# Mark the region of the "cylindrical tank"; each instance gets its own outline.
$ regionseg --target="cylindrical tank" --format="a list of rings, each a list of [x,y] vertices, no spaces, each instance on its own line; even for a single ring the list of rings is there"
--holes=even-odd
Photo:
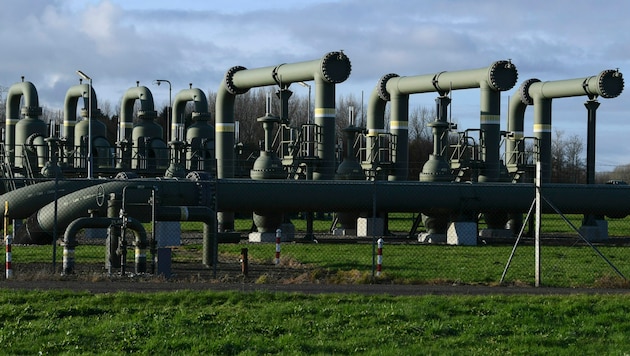
[[[139,113],[140,121],[133,127],[132,134],[132,140],[133,144],[132,151],[132,169],[146,169],[150,167],[162,167],[166,168],[168,159],[168,152],[165,145],[162,140],[163,130],[161,126],[154,122],[155,115],[155,111],[148,113]],[[154,141],[158,141],[162,144],[158,144]]]
[[[84,163],[79,163],[84,161],[88,156],[89,149],[86,144],[89,138],[89,119],[84,119],[75,125],[74,130],[75,158],[75,163],[76,161],[75,167],[83,167]],[[94,145],[97,137],[103,138],[107,135],[106,131],[107,131],[105,124],[97,120],[93,119],[91,124],[92,128],[92,151],[94,155],[96,152]]]
[[[21,160],[16,159],[16,162],[21,162],[21,167],[26,167],[29,160],[32,164],[37,164],[38,160],[35,153],[27,150],[23,150],[24,144],[28,143],[28,138],[34,134],[37,134],[46,137],[48,133],[48,129],[46,123],[39,119],[30,117],[26,117],[18,121],[15,127],[15,136],[16,158],[20,156]],[[23,156],[29,155],[28,161]]]

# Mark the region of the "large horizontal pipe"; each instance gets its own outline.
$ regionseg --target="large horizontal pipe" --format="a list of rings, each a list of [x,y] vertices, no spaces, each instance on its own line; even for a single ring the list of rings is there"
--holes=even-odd
[[[486,67],[477,69],[447,72],[441,72],[433,74],[403,77],[393,77],[386,82],[387,93],[408,94],[434,92],[445,94],[452,90],[479,88],[482,83],[487,83],[491,90],[500,91],[510,90],[515,85],[517,78],[517,73],[516,68],[510,61],[497,61]]]
[[[23,219],[28,217],[36,212],[44,206],[65,195],[87,187],[103,183],[96,180],[71,180],[47,181],[22,187],[7,193],[0,195],[0,202],[9,202],[8,218],[12,219]]]
[[[263,181],[236,179],[219,179],[216,186],[217,202],[217,209],[223,211],[249,211],[253,210],[276,211],[371,211],[375,207],[378,211],[397,212],[465,211],[482,212],[527,212],[535,196],[535,188],[533,184],[489,183],[444,183],[385,181]],[[630,186],[557,184],[549,184],[541,188],[543,196],[551,202],[564,213],[582,213],[593,212],[609,216],[624,216],[630,214]],[[551,212],[550,206],[544,211]]]
[[[622,74],[617,70],[605,70],[597,75],[584,78],[580,78],[564,80],[541,82],[532,83],[529,87],[529,95],[534,98],[549,99],[587,95],[592,96],[601,96],[604,98],[614,98],[620,95],[624,87],[624,82]]]
[[[210,200],[208,186],[187,180],[177,180],[161,179],[163,180],[139,181],[134,180],[126,181],[110,181],[65,195],[57,200],[57,231],[63,231],[69,223],[78,218],[88,216],[90,210],[97,211],[97,215],[106,216],[106,205],[104,201],[112,194],[122,195],[123,189],[129,187],[152,189],[156,189],[160,203],[164,205],[195,205],[206,206]],[[14,240],[15,244],[24,243],[49,243],[52,239],[52,235],[55,224],[55,203],[49,203],[27,219],[26,223],[18,230]]]
[[[480,174],[480,181],[494,181],[499,178],[500,106],[500,92],[511,89],[516,83],[518,76],[517,68],[509,61],[501,60],[493,63],[487,67],[477,69],[438,73],[425,75],[402,77],[395,74],[388,74],[382,77],[372,93],[368,107],[367,125],[368,139],[372,141],[376,140],[376,135],[384,130],[385,102],[391,100],[391,133],[397,137],[396,160],[390,180],[405,180],[408,169],[407,155],[408,145],[408,98],[410,94],[434,92],[444,95],[452,90],[480,88],[480,126],[484,135],[483,139],[485,146],[483,153],[484,168]],[[375,152],[368,152],[368,160],[372,161]],[[367,147],[378,147],[374,142],[370,142]]]

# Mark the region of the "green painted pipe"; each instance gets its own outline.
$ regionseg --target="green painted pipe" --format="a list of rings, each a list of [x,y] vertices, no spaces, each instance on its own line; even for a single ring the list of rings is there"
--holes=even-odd
[[[521,85],[518,96],[510,101],[508,131],[513,132],[516,139],[523,136],[525,105],[534,105],[534,136],[538,139],[539,153],[539,159],[541,163],[541,173],[543,182],[551,182],[551,151],[552,129],[551,117],[552,99],[559,98],[581,96],[586,95],[593,98],[600,96],[604,98],[614,98],[620,95],[624,87],[623,75],[617,70],[604,70],[595,76],[566,80],[542,82],[536,79],[530,79]],[[515,148],[516,142],[512,142],[505,148],[512,151],[523,148]],[[508,155],[514,155],[508,151]]]
[[[392,101],[392,116],[391,121],[392,133],[398,136],[397,143],[396,159],[393,176],[389,180],[405,180],[408,173],[407,151],[408,147],[408,95],[418,93],[437,92],[442,96],[453,90],[477,88],[481,88],[480,124],[484,137],[485,147],[483,159],[485,163],[484,168],[480,174],[480,181],[496,181],[499,176],[500,108],[500,92],[511,89],[515,84],[518,76],[515,66],[509,61],[496,61],[488,67],[470,70],[457,71],[407,77],[401,77],[395,74],[389,74],[381,78],[369,100]],[[385,105],[369,102],[368,107],[368,147],[374,146],[375,134],[383,129],[384,111]]]
[[[83,217],[75,220],[70,223],[65,231],[64,236],[63,270],[63,274],[69,274],[73,273],[74,267],[74,260],[75,248],[78,244],[76,238],[76,234],[81,230],[87,228],[108,228],[118,218],[96,217]],[[127,228],[133,232],[135,239],[134,243],[135,249],[135,273],[146,273],[146,249],[148,245],[147,234],[141,222],[131,217],[127,220]]]
[[[126,140],[131,145],[132,149],[124,149],[120,145],[118,157],[121,161],[118,165],[119,168],[126,168],[131,167],[132,150],[137,150],[137,144],[133,142],[133,111],[136,101],[139,100],[140,106],[138,113],[138,118],[148,118],[152,119],[156,117],[157,113],[154,109],[154,101],[151,91],[145,86],[136,86],[128,89],[123,96],[121,104],[121,108],[119,121],[118,142]]]
[[[74,135],[74,131],[76,123],[76,114],[78,101],[79,97],[83,99],[83,105],[82,116],[87,118],[90,95],[90,85],[86,84],[81,84],[70,87],[66,93],[64,104],[64,119],[63,123],[64,131],[64,136],[66,139],[66,148],[73,151],[75,138]],[[98,112],[98,102],[96,94],[93,87],[91,89],[91,99],[92,101],[91,110],[93,114]]]
[[[342,52],[328,52],[322,59],[290,64],[284,64],[256,69],[250,69],[240,66],[233,67],[228,70],[217,92],[216,105],[215,138],[217,177],[222,178],[234,178],[235,164],[235,150],[234,134],[235,130],[234,111],[234,103],[236,95],[243,94],[252,88],[273,85],[287,86],[294,82],[315,80],[315,124],[319,125],[321,134],[317,152],[320,160],[316,171],[313,171],[312,179],[333,179],[336,165],[335,158],[335,85],[344,81],[349,77],[351,70],[351,65],[348,57]],[[233,229],[233,215],[228,212],[218,212],[219,226],[222,231]]]
[[[219,179],[216,185],[217,209],[225,211],[247,211],[262,209],[286,212],[313,211],[369,211],[406,212],[440,213],[449,212],[486,212],[519,213],[527,212],[535,196],[535,188],[533,184],[521,183],[517,184],[490,182],[481,184],[473,183],[441,183],[406,181],[279,181],[267,180]],[[542,195],[566,214],[578,214],[595,212],[604,215],[618,217],[630,214],[630,186],[605,185],[547,184],[542,188]],[[553,212],[547,205],[543,203],[546,212]]]
[[[193,110],[193,117],[197,117],[201,115],[205,116],[209,116],[208,109],[208,103],[206,95],[201,89],[195,88],[191,88],[189,89],[185,89],[176,94],[173,103],[173,114],[171,126],[171,140],[175,141],[178,136],[180,140],[184,140],[184,115],[186,106],[188,102],[192,102],[194,107]],[[181,131],[181,136],[179,136],[179,131]]]
[[[58,198],[75,191],[101,183],[97,180],[87,180],[82,179],[78,180],[69,180],[47,181],[22,187],[7,193],[0,195],[0,202],[9,202],[9,211],[8,215],[10,219],[24,219],[38,211],[42,207]]]
[[[101,216],[105,216],[107,207],[103,201],[113,193],[120,195],[125,187],[148,188],[156,187],[159,193],[160,205],[205,205],[212,200],[208,197],[210,186],[197,184],[197,182],[186,180],[179,180],[159,179],[161,180],[139,181],[134,180],[122,181],[105,181],[100,184],[67,194],[57,199],[57,228],[60,232],[72,221],[81,217],[88,216],[88,211],[97,210]],[[28,218],[25,224],[19,229],[14,237],[16,243],[26,243],[45,244],[51,242],[55,221],[55,202],[50,202]]]
[[[42,109],[39,105],[37,90],[31,82],[23,81],[12,85],[9,89],[7,93],[5,125],[6,129],[5,140],[5,151],[6,163],[15,166],[16,146],[24,143],[22,142],[16,142],[16,127],[22,115],[26,118],[37,119],[42,115]],[[20,111],[20,103],[23,97],[24,101],[24,105]]]
[[[335,99],[334,86],[325,84],[336,84],[345,81],[350,75],[351,65],[347,56],[342,52],[329,52],[322,59],[290,64],[283,64],[255,69],[247,69],[238,65],[229,69],[218,89],[216,103],[216,123],[215,128],[216,134],[217,176],[223,178],[231,178],[234,174],[234,99],[236,95],[243,94],[252,88],[273,85],[288,85],[295,82],[315,80],[315,113],[316,123],[324,124],[324,140],[328,140],[329,131],[327,127],[332,120],[334,129],[335,105]],[[334,162],[326,162],[326,173],[330,173],[330,177],[321,177],[325,179],[331,179],[334,174]],[[327,151],[322,160],[327,161],[331,160]],[[325,149],[331,151],[334,158],[334,146]],[[327,171],[333,166],[332,172]],[[330,140],[334,143],[334,137]]]

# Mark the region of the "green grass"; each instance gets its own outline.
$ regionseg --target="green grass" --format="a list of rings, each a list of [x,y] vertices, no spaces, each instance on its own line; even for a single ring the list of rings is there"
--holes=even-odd
[[[401,284],[431,283],[498,284],[511,253],[512,246],[454,246],[432,245],[384,245],[383,252],[383,271],[381,280]],[[543,246],[541,254],[541,274],[544,285],[562,287],[595,286],[614,286],[625,285],[623,280],[591,247],[573,247]],[[361,271],[370,275],[373,270],[373,248],[371,244],[285,244],[282,245],[281,258],[287,259],[328,271]],[[535,283],[534,248],[530,246],[519,246],[506,274],[504,282],[514,284],[531,284]],[[220,252],[238,255],[242,247],[247,247],[250,258],[269,263],[274,259],[275,244],[237,244],[239,245],[221,245]],[[630,250],[626,247],[600,247],[599,249],[626,277],[630,277]]]
[[[178,354],[237,355],[288,354],[432,355],[579,354],[627,354],[630,350],[630,325],[628,295],[528,296],[433,296],[409,297],[342,295],[310,295],[277,293],[199,292],[89,294],[65,292],[23,292],[4,290],[0,292],[0,340],[3,354],[53,355],[62,354]]]

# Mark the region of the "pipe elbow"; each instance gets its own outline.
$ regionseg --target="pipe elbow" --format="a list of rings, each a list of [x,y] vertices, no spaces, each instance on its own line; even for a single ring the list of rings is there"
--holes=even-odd
[[[489,66],[486,80],[488,84],[493,90],[500,91],[506,91],[512,89],[518,80],[518,73],[515,65],[509,60],[501,60],[495,62]]]
[[[320,74],[322,78],[329,83],[334,84],[344,82],[350,76],[351,70],[351,63],[347,55],[342,51],[328,52],[321,60],[320,65]]]

